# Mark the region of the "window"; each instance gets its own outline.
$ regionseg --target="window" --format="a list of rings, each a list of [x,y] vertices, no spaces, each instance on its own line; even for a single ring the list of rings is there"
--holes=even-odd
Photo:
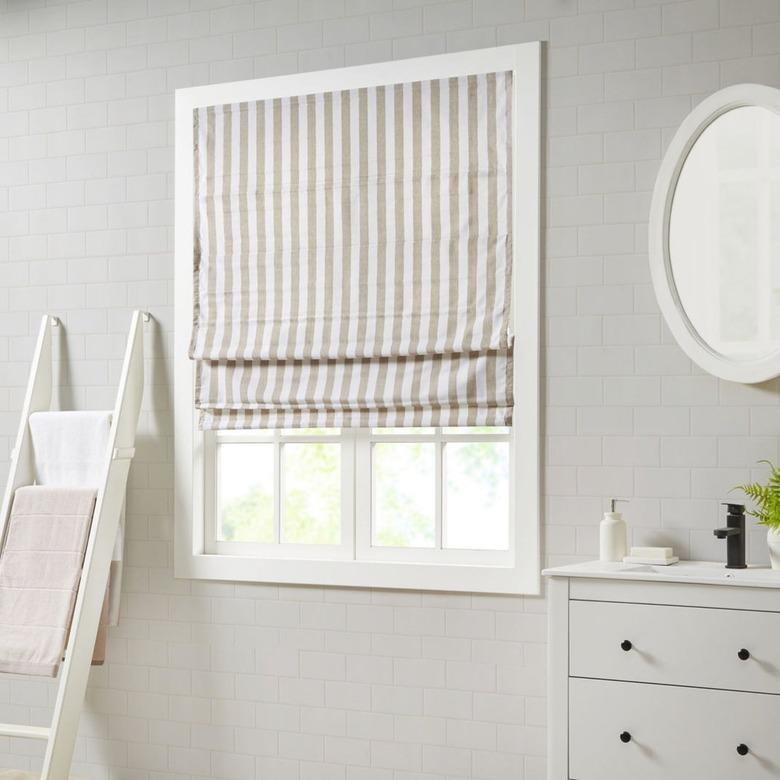
[[[177,91],[175,343],[176,576],[226,580],[535,594],[539,587],[538,253],[539,171],[539,44],[524,45]],[[479,321],[458,356],[411,352],[362,354],[354,346],[378,338],[381,321],[369,322],[366,334],[350,320],[348,353],[328,353],[323,333],[335,333],[336,319],[312,333],[324,351],[309,357],[303,317],[257,338],[258,354],[249,356],[244,331],[233,322],[211,328],[208,339],[222,341],[222,352],[210,351],[189,338],[193,321],[217,299],[199,296],[192,272],[195,234],[212,241],[224,263],[233,262],[231,276],[216,283],[220,296],[235,292],[227,314],[241,309],[242,284],[258,292],[251,317],[262,317],[263,305],[306,311],[317,308],[316,299],[261,298],[259,290],[268,279],[230,258],[227,217],[211,235],[199,234],[195,219],[203,201],[195,166],[213,162],[193,160],[193,115],[213,124],[205,106],[219,106],[220,143],[245,138],[265,116],[283,135],[298,126],[283,112],[254,103],[248,120],[241,116],[243,101],[262,101],[339,89],[359,91],[377,85],[511,70],[515,128],[511,135],[511,220],[516,236],[506,309],[510,337],[507,356]],[[369,194],[362,206],[368,228],[354,215],[351,228],[376,252],[371,233],[378,207]],[[376,379],[379,354],[398,374],[385,386],[397,394],[386,400]],[[278,235],[288,244],[282,267],[300,247],[289,243],[290,206],[283,203]],[[395,315],[402,341],[412,347],[406,301],[402,296]],[[355,131],[358,97],[333,99]],[[409,292],[423,300],[434,282],[424,266]],[[492,266],[463,266],[464,243],[458,268],[476,286]],[[443,309],[488,310],[479,295],[472,306],[459,292]],[[308,399],[312,391],[329,387],[334,360],[341,394]],[[268,394],[249,408],[245,388],[264,383]],[[280,284],[305,291],[305,280],[282,271]],[[415,265],[417,250],[400,249],[395,262]],[[482,159],[479,143],[470,152],[461,148],[460,162]],[[399,99],[414,107],[421,94],[412,89]],[[430,148],[404,140],[422,150],[422,167],[430,163]],[[400,199],[423,197],[412,188],[396,191]],[[309,108],[311,127],[320,127],[319,108]],[[250,231],[241,239],[257,247],[259,238]],[[344,301],[355,293],[333,283]],[[299,171],[283,151],[281,166]],[[305,153],[318,155],[319,134]],[[461,175],[461,204],[470,191]],[[366,293],[378,299],[369,275]],[[400,289],[390,277],[386,295]],[[240,174],[240,159],[225,176]],[[395,170],[413,170],[412,158]],[[307,115],[302,101],[297,123]],[[418,333],[437,331],[428,323]],[[369,95],[369,135],[373,122]],[[239,192],[254,191],[242,182]],[[289,348],[275,347],[277,337]],[[415,133],[404,126],[395,133]]]
[[[487,564],[507,562],[510,543],[510,428],[464,428],[318,429],[294,429],[270,431],[219,431],[208,434],[206,489],[206,551],[224,555],[253,554],[261,557],[423,561],[460,563],[479,562]]]

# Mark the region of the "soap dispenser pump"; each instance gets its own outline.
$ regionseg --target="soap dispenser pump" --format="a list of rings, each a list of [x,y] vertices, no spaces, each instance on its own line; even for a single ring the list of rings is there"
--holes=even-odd
[[[610,499],[610,512],[605,512],[600,525],[600,562],[622,562],[627,553],[627,525],[621,513],[616,511],[616,504],[627,501],[623,499],[614,499]]]

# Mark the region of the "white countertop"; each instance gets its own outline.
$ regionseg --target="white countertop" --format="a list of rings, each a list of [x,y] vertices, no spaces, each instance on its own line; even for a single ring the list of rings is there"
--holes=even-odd
[[[773,570],[768,567],[752,566],[746,569],[726,569],[723,562],[683,561],[667,566],[590,561],[581,563],[546,569],[541,573],[545,576],[653,581],[658,582],[674,582],[766,588],[780,588],[780,570]]]

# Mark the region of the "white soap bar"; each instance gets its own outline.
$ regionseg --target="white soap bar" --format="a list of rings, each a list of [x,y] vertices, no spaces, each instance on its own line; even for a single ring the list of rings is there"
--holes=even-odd
[[[679,562],[679,556],[673,556],[670,558],[659,558],[632,556],[623,557],[623,563],[632,564],[654,565],[661,566],[667,566]]]
[[[675,555],[672,547],[631,547],[630,552],[630,557],[641,557],[659,559],[657,558],[667,559],[671,558]]]

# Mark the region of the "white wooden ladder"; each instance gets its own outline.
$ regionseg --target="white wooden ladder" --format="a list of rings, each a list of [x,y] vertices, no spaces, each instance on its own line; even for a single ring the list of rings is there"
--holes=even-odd
[[[72,759],[112,557],[123,505],[130,463],[135,451],[135,439],[144,386],[143,323],[150,320],[149,314],[138,311],[133,313],[111,425],[105,463],[100,481],[67,645],[58,678],[58,689],[51,725],[47,727],[6,724],[0,724],[0,736],[31,738],[48,742],[40,780],[68,780]],[[15,446],[12,452],[9,475],[0,513],[0,550],[4,538],[15,490],[34,483],[33,451],[28,421],[32,413],[50,410],[53,384],[52,348],[52,330],[60,325],[58,319],[47,315],[42,318],[26,392]]]

